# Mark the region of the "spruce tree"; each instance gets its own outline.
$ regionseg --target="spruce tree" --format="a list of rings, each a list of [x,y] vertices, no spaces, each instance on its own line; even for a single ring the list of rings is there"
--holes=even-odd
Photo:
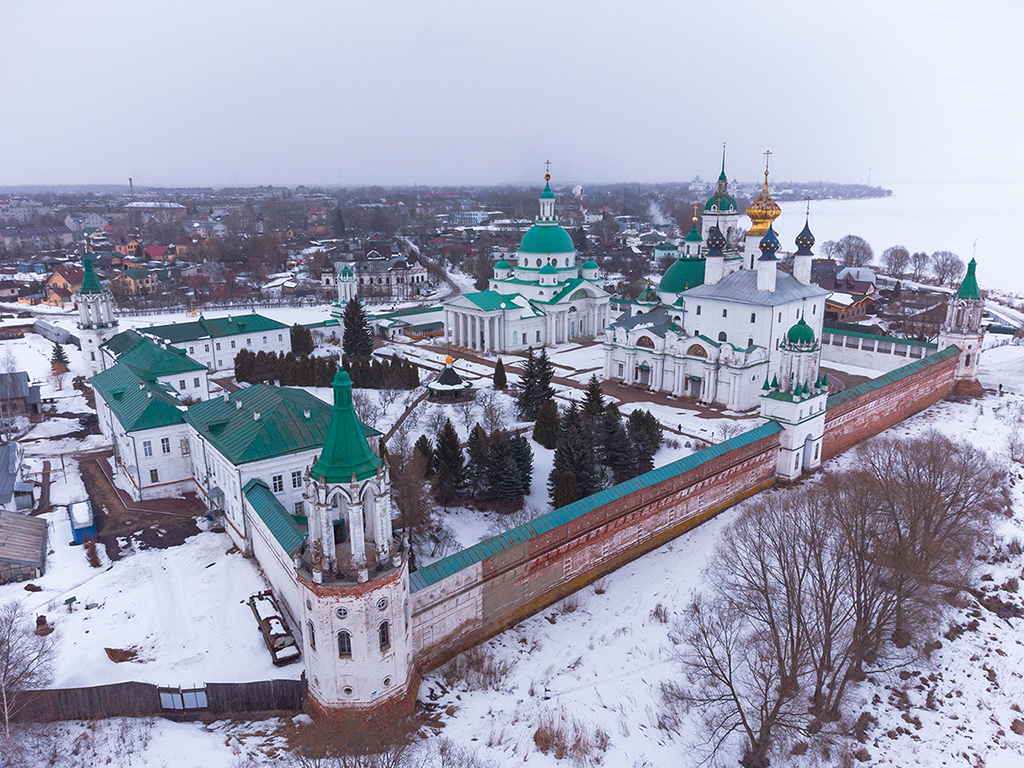
[[[600,387],[600,383],[596,375],[592,375],[588,382],[582,406],[582,412],[592,423],[596,422],[600,417],[604,410],[605,406],[603,395]]]
[[[496,364],[493,376],[493,384],[495,389],[500,391],[507,389],[507,377],[501,358],[499,357]]]
[[[574,502],[578,499],[576,478],[572,470],[564,470],[557,476],[552,493],[553,505],[555,509],[563,507]]]
[[[536,378],[537,382],[536,387],[538,401],[537,410],[545,401],[554,399],[555,393],[551,383],[554,374],[554,370],[545,348],[542,348],[537,358],[536,369]]]
[[[514,457],[510,454],[506,454],[503,467],[499,473],[498,481],[495,489],[495,496],[498,501],[509,503],[520,502],[523,497],[523,487],[519,473],[519,469]]]
[[[520,389],[517,399],[517,408],[521,419],[525,421],[531,421],[535,419],[541,404],[536,395],[536,382],[537,374],[536,359],[530,347],[520,383]]]
[[[611,472],[613,481],[617,484],[631,479],[639,474],[639,468],[636,448],[629,438],[625,428],[618,416],[607,416],[603,424],[605,447],[605,464]]]
[[[491,434],[486,453],[486,475],[485,482],[487,496],[505,501],[513,500],[508,497],[510,488],[517,488],[521,486],[518,476],[518,471],[507,432],[497,430]],[[512,474],[512,478],[505,477],[510,470]]]
[[[557,406],[554,400],[548,400],[543,403],[536,416],[536,420],[533,432],[533,439],[545,448],[554,449],[557,445],[559,430],[559,419]]]
[[[61,344],[54,342],[53,345],[51,357],[51,366],[63,365],[65,370],[68,370],[69,362],[65,352]]]
[[[429,437],[423,433],[414,445],[414,450],[419,452],[424,460],[424,477],[431,477],[434,473],[434,449]]]
[[[450,420],[448,418],[437,439],[437,447],[435,453],[435,469],[434,489],[438,502],[445,506],[450,505],[462,488],[464,477],[464,458],[457,434]]]
[[[586,428],[575,404],[573,404],[563,419],[560,429],[558,444],[555,452],[553,469],[549,476],[548,485],[550,496],[554,502],[557,484],[563,473],[568,470],[574,474],[577,498],[584,498],[599,490],[599,476],[595,460],[592,436]]]
[[[291,348],[293,353],[297,356],[303,356],[311,354],[314,350],[314,344],[311,332],[306,326],[297,323],[291,327],[290,332]]]
[[[521,435],[511,437],[512,452],[519,472],[520,489],[520,497],[524,497],[530,493],[533,469],[533,454],[527,439]]]
[[[627,422],[627,429],[630,440],[636,448],[636,457],[639,473],[651,471],[654,467],[653,457],[660,447],[662,440],[662,428],[656,418],[647,411],[638,411],[631,412]]]
[[[475,498],[482,498],[487,488],[488,470],[488,437],[480,425],[476,424],[470,433],[467,445],[467,458],[465,474],[467,491]]]
[[[373,340],[369,322],[359,298],[355,297],[347,302],[343,316],[344,335],[343,340],[343,350],[346,355],[355,360],[368,359],[373,351]]]

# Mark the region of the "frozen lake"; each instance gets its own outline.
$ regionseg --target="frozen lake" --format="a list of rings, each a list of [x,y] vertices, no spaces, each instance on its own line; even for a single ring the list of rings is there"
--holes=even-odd
[[[820,253],[820,245],[827,240],[837,240],[847,234],[861,235],[872,246],[877,261],[886,248],[899,243],[912,252],[947,250],[954,252],[967,262],[974,253],[978,263],[978,281],[982,287],[1024,294],[1024,261],[1018,257],[1019,246],[1014,238],[1024,230],[1024,182],[996,183],[882,184],[894,191],[889,198],[841,201],[837,200],[812,201],[810,223],[817,242],[815,251]],[[781,203],[783,213],[775,224],[784,248],[789,249],[803,225],[805,204],[801,202]]]

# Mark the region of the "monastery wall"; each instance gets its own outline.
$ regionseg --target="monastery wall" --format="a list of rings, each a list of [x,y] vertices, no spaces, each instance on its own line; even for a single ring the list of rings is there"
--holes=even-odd
[[[933,354],[936,348],[936,344],[826,328],[822,331],[821,354],[822,363],[831,362],[862,367],[873,370],[889,372]]]
[[[830,459],[868,438],[878,434],[946,397],[954,390],[955,376],[960,349],[954,346],[828,398],[823,447],[823,460]]]
[[[422,569],[411,575],[413,636],[413,649],[419,671],[428,670],[537,612],[592,581],[672,539],[723,510],[775,483],[780,427],[772,422],[715,446],[584,499]]]

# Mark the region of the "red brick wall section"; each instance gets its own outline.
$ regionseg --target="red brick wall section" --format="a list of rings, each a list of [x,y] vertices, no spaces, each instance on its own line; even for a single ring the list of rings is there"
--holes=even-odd
[[[458,599],[460,594],[483,585],[482,616],[470,626],[463,625],[453,632],[430,632],[431,644],[418,650],[416,662],[420,671],[427,671],[548,606],[576,590],[692,528],[725,509],[775,483],[779,432],[741,447],[693,469],[608,504],[482,561],[481,582],[462,585],[459,590],[445,591],[444,602]],[[436,603],[414,617],[414,624],[426,619],[427,610],[438,607]]]
[[[887,385],[863,394],[827,411],[823,445],[823,459],[828,460],[848,450],[857,444],[878,434],[950,395],[955,385],[954,376],[959,358],[954,355],[937,363]]]

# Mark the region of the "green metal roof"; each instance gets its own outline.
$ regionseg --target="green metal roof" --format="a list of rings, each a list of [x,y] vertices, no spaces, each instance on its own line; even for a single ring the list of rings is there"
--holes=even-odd
[[[967,268],[967,272],[956,293],[957,298],[969,300],[980,300],[982,297],[977,282],[975,273],[976,265],[975,259],[971,258]]]
[[[128,329],[124,331],[116,334],[101,346],[109,350],[116,358],[137,344],[144,337],[139,332],[133,329]]]
[[[146,334],[175,343],[193,341],[205,338],[214,338],[273,330],[284,330],[290,328],[287,325],[258,314],[245,314],[215,319],[201,318],[197,321],[172,324],[140,329]]]
[[[591,258],[586,261],[582,266],[582,269],[587,270],[595,270],[599,269],[598,264]]]
[[[782,431],[782,427],[777,422],[770,422],[728,440],[620,484],[616,485],[542,516],[519,527],[475,545],[409,574],[411,591],[417,591],[433,584],[463,569],[560,526],[573,521],[600,507],[717,459],[726,453]]]
[[[558,270],[549,263],[547,263],[539,270],[540,274],[546,275],[553,274],[557,274]]]
[[[197,371],[206,371],[206,366],[189,357],[184,351],[170,346],[163,346],[149,337],[140,337],[137,343],[117,357],[117,362],[133,368],[140,376],[147,372],[153,376],[164,376]]]
[[[191,405],[185,413],[185,419],[222,454],[235,465],[318,448],[323,445],[332,413],[331,406],[319,398],[300,389],[257,384],[224,397],[219,397]],[[381,434],[364,426],[364,434]]]
[[[494,269],[499,270],[508,270],[512,269],[511,264],[503,258],[494,265]]]
[[[574,252],[575,248],[571,237],[565,229],[556,223],[536,223],[524,234],[518,252],[534,254],[548,254]]]
[[[381,466],[381,460],[371,450],[362,427],[356,416],[352,402],[352,385],[350,375],[343,369],[338,371],[333,382],[334,400],[330,424],[323,445],[323,450],[310,471],[313,478],[331,483],[348,483],[353,477],[357,480],[363,480],[374,475]]]
[[[659,285],[659,291],[677,294],[694,287],[704,284],[706,262],[705,258],[680,258],[673,263],[665,273]]]
[[[520,294],[513,294],[503,295],[491,290],[479,292],[463,294],[463,296],[484,311],[493,311],[501,309],[520,309],[512,300]]]
[[[717,193],[708,199],[705,205],[705,211],[712,211],[716,209],[721,212],[738,211],[736,202],[733,197],[727,194],[720,195]]]
[[[540,199],[554,199],[555,196],[550,187],[549,181],[546,181],[545,189],[543,191],[540,196]]]
[[[128,366],[119,363],[89,379],[95,391],[108,405],[125,432],[133,432],[183,423],[185,419],[179,402],[169,387],[149,377],[145,378]]]
[[[937,349],[937,344],[930,342],[924,342],[916,340],[891,337],[851,331],[843,329],[824,327],[822,331],[823,334],[835,335],[866,339],[910,346],[917,346],[929,349]]]
[[[962,351],[955,345],[914,362],[896,369],[884,375],[831,396],[827,399],[827,408],[830,409],[843,404],[859,396],[883,387],[956,356]]]
[[[787,339],[789,343],[808,346],[815,344],[815,338],[813,330],[806,322],[802,315],[798,322],[791,327],[787,334]]]
[[[288,513],[265,483],[259,479],[252,479],[245,486],[243,490],[246,499],[285,552],[292,558],[301,551],[304,541],[304,533],[293,517]]]
[[[691,242],[702,242],[703,240],[700,232],[697,228],[696,223],[694,222],[690,231],[686,236],[684,241]]]
[[[96,275],[92,267],[92,261],[88,254],[83,257],[83,281],[78,293],[83,294],[102,294],[103,290]]]

